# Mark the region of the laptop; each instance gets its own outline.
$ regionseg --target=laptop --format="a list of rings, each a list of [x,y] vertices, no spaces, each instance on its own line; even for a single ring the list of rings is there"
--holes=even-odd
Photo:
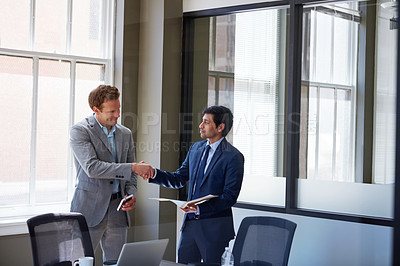
[[[159,266],[166,249],[169,239],[161,239],[159,240],[154,240],[138,242],[126,243],[123,247],[120,254],[116,266]]]

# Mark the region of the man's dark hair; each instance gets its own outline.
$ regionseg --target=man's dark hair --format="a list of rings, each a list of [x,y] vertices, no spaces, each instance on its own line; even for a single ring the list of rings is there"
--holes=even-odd
[[[202,113],[202,115],[207,114],[212,114],[213,116],[213,120],[217,128],[221,123],[225,124],[225,127],[222,133],[223,137],[224,137],[228,134],[232,127],[233,123],[233,115],[230,109],[224,106],[213,106],[206,108]]]
[[[97,88],[91,91],[88,97],[88,102],[91,109],[93,109],[94,106],[100,109],[101,111],[102,107],[102,104],[106,101],[111,100],[115,100],[119,99],[120,94],[117,88],[113,86],[107,85],[99,85]]]

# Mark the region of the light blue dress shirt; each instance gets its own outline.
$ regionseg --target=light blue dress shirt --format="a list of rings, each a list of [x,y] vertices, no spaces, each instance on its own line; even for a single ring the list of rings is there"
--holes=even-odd
[[[206,172],[214,154],[219,145],[222,141],[224,138],[224,137],[219,140],[211,144],[210,144],[208,139],[207,142],[206,146],[209,145],[210,147],[210,148],[207,160],[206,165],[204,169],[204,173]],[[205,155],[204,151],[200,161],[202,160]],[[193,194],[194,192],[197,184],[195,184],[193,190]]]
[[[113,153],[114,161],[114,162],[118,162],[117,153],[116,149],[115,136],[114,134],[116,129],[115,126],[112,127],[110,132],[108,134],[108,130],[107,127],[102,126],[95,116],[95,114],[93,114],[97,122],[102,129],[106,136],[109,144]],[[113,194],[116,193],[120,191],[119,186],[119,180],[115,179],[113,185]]]
[[[219,140],[218,141],[211,144],[210,145],[209,140],[207,140],[207,144],[205,144],[210,146],[210,148],[209,153],[206,164],[205,168],[204,173],[206,172],[209,165],[215,152],[219,145],[222,141],[224,138],[224,137]],[[202,158],[206,155],[204,154],[203,154]]]
[[[210,144],[208,139],[207,142],[206,146],[209,145],[210,147],[210,148],[206,164],[204,171],[204,173],[206,172],[209,165],[215,152],[219,145],[222,141],[224,138],[224,137],[219,140],[211,144]],[[197,210],[196,215],[200,215],[200,209],[198,206]],[[194,184],[193,193],[194,193],[197,184]],[[200,161],[202,160],[205,155],[205,153],[204,152]]]

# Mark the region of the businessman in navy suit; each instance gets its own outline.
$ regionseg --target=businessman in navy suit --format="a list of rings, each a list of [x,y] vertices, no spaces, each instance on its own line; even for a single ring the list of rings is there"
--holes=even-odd
[[[188,201],[211,194],[219,196],[198,205],[188,205],[181,209],[185,212],[184,221],[181,230],[181,238],[178,250],[178,263],[194,263],[202,261],[206,263],[220,263],[221,257],[225,247],[229,246],[229,241],[235,237],[231,207],[235,204],[241,188],[244,169],[244,158],[241,152],[231,145],[225,138],[232,127],[233,121],[233,116],[230,110],[223,106],[213,106],[204,110],[202,121],[199,126],[201,137],[206,140],[194,143],[191,147],[181,167],[176,172],[168,172],[157,169],[154,177],[149,179],[149,183],[154,183],[170,188],[181,188],[188,182],[189,189],[188,194]]]

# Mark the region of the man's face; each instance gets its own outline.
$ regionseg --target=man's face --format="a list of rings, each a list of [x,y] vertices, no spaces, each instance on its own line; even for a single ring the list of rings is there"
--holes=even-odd
[[[101,111],[98,107],[93,107],[93,111],[95,112],[96,116],[97,119],[102,126],[107,127],[108,130],[112,130],[110,129],[117,124],[117,121],[120,116],[120,103],[119,99],[115,99],[117,100],[106,100],[101,106]]]
[[[225,126],[226,125],[222,123],[217,127],[213,119],[215,115],[211,114],[204,114],[203,117],[202,121],[199,126],[201,138],[205,139],[208,138],[211,144],[212,143],[218,141],[222,136],[222,132]]]

